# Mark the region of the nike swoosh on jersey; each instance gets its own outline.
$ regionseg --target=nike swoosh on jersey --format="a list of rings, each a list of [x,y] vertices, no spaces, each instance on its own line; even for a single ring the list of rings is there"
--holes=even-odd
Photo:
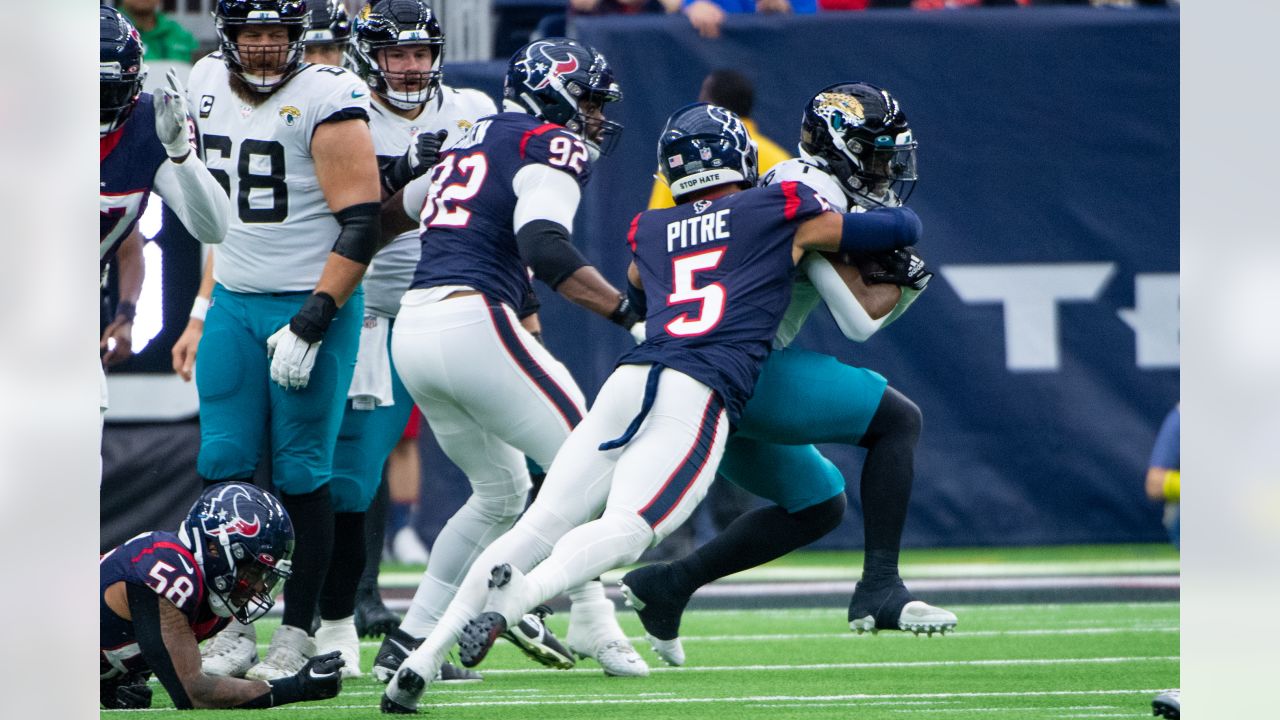
[[[194,569],[188,562],[185,556],[180,555],[178,556],[184,567],[188,573],[194,573]]]
[[[364,96],[366,94],[356,91],[353,90],[351,93],[351,98],[356,99]]]

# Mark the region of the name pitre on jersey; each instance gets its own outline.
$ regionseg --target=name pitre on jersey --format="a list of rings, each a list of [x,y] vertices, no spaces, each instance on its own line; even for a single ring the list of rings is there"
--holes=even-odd
[[[380,159],[401,157],[419,133],[434,133],[444,129],[449,133],[443,147],[445,151],[458,143],[469,128],[481,118],[496,113],[496,107],[488,96],[476,90],[452,88],[442,84],[434,97],[428,102],[418,117],[410,119],[397,115],[375,101],[370,115],[370,127],[376,152]],[[417,229],[401,234],[376,254],[364,278],[366,313],[393,318],[399,310],[401,297],[410,284],[421,253],[419,234]]]
[[[244,102],[231,89],[228,71],[219,52],[198,61],[189,78],[189,101],[199,123],[205,164],[227,191],[231,201],[231,220],[226,238],[216,253],[215,280],[232,291],[255,293],[312,290],[341,229],[321,192],[310,145],[315,130],[322,123],[350,119],[368,119],[370,110],[369,89],[352,72],[326,65],[306,65],[257,107]]]

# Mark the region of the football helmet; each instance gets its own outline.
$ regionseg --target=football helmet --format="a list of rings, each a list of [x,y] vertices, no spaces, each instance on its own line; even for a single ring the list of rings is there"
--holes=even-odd
[[[603,108],[606,103],[620,101],[622,95],[611,68],[602,54],[584,43],[567,38],[549,38],[529,43],[515,53],[510,60],[504,84],[504,109],[522,111],[548,122],[561,125],[585,141],[593,158],[610,153],[620,137],[622,124],[604,119]]]
[[[138,102],[148,70],[143,62],[144,48],[138,32],[124,16],[112,7],[100,6],[100,136],[105,136],[122,126]]]
[[[349,42],[352,30],[351,22],[345,6],[340,0],[309,0],[309,25],[302,38],[304,45],[315,44],[333,44],[344,46]]]
[[[677,199],[692,192],[730,183],[752,188],[758,181],[757,146],[739,117],[728,109],[708,103],[694,103],[675,111],[668,120],[660,136],[658,147],[659,170],[668,183],[673,197]]]
[[[917,145],[907,119],[896,98],[886,90],[865,82],[834,84],[821,90],[807,103],[802,120],[800,150],[803,156],[817,159],[826,165],[851,200],[864,208],[899,205],[907,200],[917,180],[916,151]]]
[[[374,92],[393,106],[405,110],[411,110],[421,106],[436,95],[442,79],[442,61],[445,49],[445,37],[435,12],[423,0],[377,0],[365,6],[357,16],[355,23],[353,50],[356,71]],[[379,51],[386,48],[403,46],[429,46],[432,51],[432,62],[430,71],[389,73],[379,62]],[[406,89],[396,91],[389,82],[388,75]]]
[[[191,550],[202,570],[211,608],[219,617],[234,617],[244,623],[250,623],[267,612],[274,604],[273,591],[278,583],[290,575],[292,554],[294,549],[294,531],[287,513],[276,498],[256,487],[245,483],[226,482],[207,488],[190,510],[178,533],[181,542]]]
[[[309,26],[309,15],[306,0],[218,0],[214,12],[215,26],[223,59],[229,71],[258,92],[269,93],[282,84],[301,67],[304,50],[302,39]],[[278,25],[286,27],[288,39],[285,45],[256,46],[251,49],[241,49],[238,38],[240,32],[245,26]],[[270,68],[261,67],[264,62],[254,62],[254,54],[260,58],[283,57],[282,61]]]

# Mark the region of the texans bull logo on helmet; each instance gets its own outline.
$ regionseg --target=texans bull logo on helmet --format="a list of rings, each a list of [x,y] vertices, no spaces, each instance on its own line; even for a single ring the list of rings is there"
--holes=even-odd
[[[565,59],[558,59],[547,53],[545,45],[535,45],[529,49],[537,52],[541,59],[535,57],[531,54],[521,61],[528,67],[528,71],[531,76],[535,74],[535,70],[543,73],[541,80],[530,87],[535,90],[539,90],[549,86],[554,78],[577,71],[580,67],[578,59],[572,55]]]

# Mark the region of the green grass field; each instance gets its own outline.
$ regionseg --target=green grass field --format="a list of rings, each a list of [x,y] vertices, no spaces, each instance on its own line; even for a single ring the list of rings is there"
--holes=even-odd
[[[683,668],[663,667],[641,638],[642,630],[633,612],[620,610],[621,623],[654,670],[645,679],[606,678],[592,660],[581,661],[573,671],[555,671],[531,664],[511,646],[501,641],[483,665],[484,682],[434,685],[425,695],[419,712],[429,717],[496,720],[520,718],[674,718],[706,719],[856,718],[860,720],[923,717],[1022,719],[1151,717],[1150,699],[1158,690],[1179,685],[1179,609],[1177,603],[1086,603],[1064,604],[949,606],[961,618],[957,631],[942,638],[893,633],[857,636],[846,629],[844,608],[689,611],[681,625],[689,663]],[[329,701],[288,706],[274,711],[298,720],[377,717],[382,686],[367,676],[345,682],[342,694]],[[260,718],[260,711],[173,711],[166,694],[156,685],[156,703],[146,718]],[[1039,556],[983,558],[999,560],[1058,562],[1082,559],[1080,552],[1060,551]],[[798,568],[824,565],[815,555],[800,555],[781,565]],[[378,645],[367,641],[362,648],[362,666],[367,673]],[[562,638],[568,619],[561,613],[547,622]],[[263,651],[276,622],[260,622]],[[1152,549],[1145,559],[1168,561],[1165,551]]]

